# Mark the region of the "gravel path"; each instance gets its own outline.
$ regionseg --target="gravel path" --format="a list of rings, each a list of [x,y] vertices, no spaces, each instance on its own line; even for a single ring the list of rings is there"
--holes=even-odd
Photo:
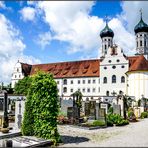
[[[138,122],[134,123],[131,123],[128,125],[120,127],[110,127],[102,129],[92,130],[88,130],[77,128],[72,127],[67,125],[66,126],[60,125],[62,126],[58,126],[59,132],[62,137],[64,144],[59,146],[64,147],[148,147],[148,119],[143,119]]]

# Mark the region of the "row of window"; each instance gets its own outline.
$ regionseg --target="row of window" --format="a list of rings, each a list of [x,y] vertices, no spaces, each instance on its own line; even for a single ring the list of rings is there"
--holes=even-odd
[[[86,84],[86,80],[79,80],[78,79],[77,84]],[[94,78],[91,82],[91,80],[87,80],[88,85],[89,84],[93,83],[94,85],[96,82],[96,80]],[[64,79],[63,82],[64,85],[67,85],[67,79]],[[74,81],[72,80],[71,79],[70,84],[74,84]],[[59,84],[59,81],[57,81],[57,84]]]
[[[116,83],[116,76],[114,74],[112,77],[112,83]],[[121,78],[121,83],[125,83],[125,77],[123,75]],[[106,85],[107,81],[107,77],[104,77],[103,79],[103,83],[105,83]]]
[[[142,40],[140,40],[140,44],[137,40],[137,47],[141,47],[142,45]],[[146,40],[144,40],[144,46],[146,46]]]
[[[118,60],[117,58],[116,62],[120,62],[119,58]],[[111,63],[113,61],[110,60],[107,62]]]
[[[114,69],[116,69],[116,66],[114,65],[111,67]],[[121,68],[124,68],[126,66],[122,65]],[[105,71],[107,68],[108,67],[104,67]]]
[[[17,75],[14,75],[15,79],[16,77],[17,79]],[[21,75],[18,76],[20,79],[21,77]],[[12,75],[13,77],[13,74]]]
[[[82,88],[84,89],[77,89],[83,93],[86,93],[84,92],[90,93],[91,91],[91,89],[89,88],[85,89],[87,88]],[[67,87],[64,87],[63,90],[64,93],[67,93]],[[92,92],[95,93],[96,92],[96,88],[92,88]],[[74,91],[74,89],[70,89],[70,92],[73,93]],[[98,92],[100,92],[100,88],[99,86]]]

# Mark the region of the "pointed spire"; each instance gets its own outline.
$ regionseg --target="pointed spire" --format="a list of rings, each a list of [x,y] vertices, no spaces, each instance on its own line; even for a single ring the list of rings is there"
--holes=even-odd
[[[142,21],[142,8],[138,11],[140,12],[141,19]]]

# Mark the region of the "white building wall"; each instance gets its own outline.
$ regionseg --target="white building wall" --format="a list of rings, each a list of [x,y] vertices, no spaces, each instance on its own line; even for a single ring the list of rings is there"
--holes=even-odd
[[[102,96],[106,96],[106,92],[109,91],[109,95],[111,96],[113,94],[111,94],[114,90],[118,95],[119,93],[119,91],[123,91],[125,95],[126,93],[126,74],[125,74],[128,70],[128,61],[124,56],[122,52],[121,48],[117,47],[116,51],[117,53],[117,55],[111,55],[111,48],[109,48],[107,54],[106,53],[105,57],[101,63],[100,61],[100,88],[101,86],[100,95]],[[116,83],[112,83],[112,76],[115,75],[116,77]],[[125,83],[121,83],[121,77],[124,76],[125,78]],[[103,80],[105,76],[107,79],[107,83],[103,83]],[[117,67],[114,70],[113,66]]]
[[[133,96],[135,96],[135,99],[138,100],[142,97],[143,94],[145,98],[148,98],[148,72],[130,72],[132,73],[127,73],[128,77],[128,95]]]
[[[80,77],[78,78],[67,78],[55,79],[55,80],[57,83],[58,88],[59,92],[59,96],[63,98],[64,99],[68,99],[71,98],[71,94],[78,90],[80,90],[83,96],[84,101],[88,96],[89,100],[91,97],[96,98],[98,98],[100,94],[100,90],[99,77]],[[64,92],[64,87],[68,88],[67,89],[67,92]],[[64,84],[64,80],[67,80],[67,84]],[[71,84],[71,81],[73,81],[73,84]],[[80,83],[78,82],[79,80],[80,82]],[[85,80],[85,84],[84,82]],[[62,96],[63,93],[63,97]]]
[[[22,71],[21,63],[19,62],[17,62],[14,68],[11,79],[12,88],[14,88],[15,85],[18,81],[19,80],[24,78],[24,75]]]

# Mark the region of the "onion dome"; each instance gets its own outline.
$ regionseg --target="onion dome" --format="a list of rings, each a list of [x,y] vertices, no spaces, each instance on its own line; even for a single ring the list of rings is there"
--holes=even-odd
[[[106,21],[106,25],[104,29],[100,32],[100,36],[101,38],[106,37],[113,37],[114,35],[113,31],[110,29]]]
[[[148,25],[143,21],[142,16],[142,11],[141,13],[141,18],[139,22],[135,27],[134,29],[135,33],[142,32],[148,32]]]

